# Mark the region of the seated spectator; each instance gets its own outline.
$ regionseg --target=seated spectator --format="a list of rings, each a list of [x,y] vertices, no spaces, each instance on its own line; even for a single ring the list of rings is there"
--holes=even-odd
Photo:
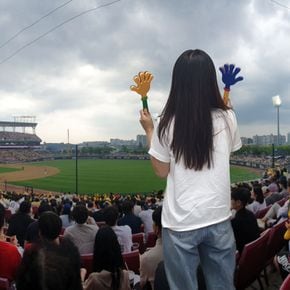
[[[236,214],[234,218],[233,218],[231,222],[236,241],[237,249],[241,255],[241,253],[245,245],[246,244],[253,241],[259,237],[260,231],[258,226],[257,221],[253,213],[245,208],[247,204],[249,197],[250,193],[248,189],[241,187],[237,187],[232,190],[231,198],[232,200],[232,208],[236,210]]]
[[[117,239],[117,237],[113,230],[109,227],[102,227],[98,232],[96,236],[94,248],[93,269],[94,272],[90,274],[88,278],[85,282],[83,286],[83,290],[96,290],[94,289],[103,290],[130,290],[129,273],[125,270],[121,270],[125,267],[121,252],[121,249]]]
[[[39,224],[38,219],[30,224],[29,225],[27,229],[25,237],[25,241],[29,243],[36,242],[39,240]],[[45,201],[42,201],[38,209],[38,215],[41,216],[41,214],[47,211],[52,211],[52,207]]]
[[[148,206],[144,201],[141,205],[142,210],[139,214],[139,216],[141,219],[141,220],[144,225],[145,240],[147,237],[148,233],[153,231],[153,223],[152,216],[153,210],[148,208]]]
[[[267,186],[263,186],[262,189],[265,199],[266,205],[267,206],[271,205],[280,200],[283,198],[282,195],[279,194],[279,192],[274,192],[270,191],[270,190]]]
[[[74,224],[74,221],[72,219],[71,208],[71,204],[69,203],[65,203],[63,206],[60,217],[62,221],[62,227],[65,228]]]
[[[81,255],[84,254],[88,254],[93,253],[94,242],[96,234],[98,230],[98,225],[87,224],[88,216],[88,211],[85,205],[77,205],[72,212],[72,216],[76,223],[73,225],[66,228],[64,233],[64,237],[66,237],[72,241],[78,249]]]
[[[279,192],[279,188],[277,184],[277,178],[276,176],[272,176],[269,181],[270,181],[270,184],[268,186],[269,191],[272,193],[277,193]]]
[[[126,225],[130,226],[131,230],[132,230],[132,234],[139,233],[141,232],[142,219],[141,221],[140,217],[135,216],[133,212],[133,204],[131,201],[127,200],[125,200],[122,207],[124,215],[120,220],[119,218],[118,224],[119,226]]]
[[[266,203],[264,197],[263,192],[260,185],[254,185],[252,192],[251,198],[252,196],[253,202],[245,207],[247,208],[247,209],[251,211],[255,214],[260,210],[266,208]]]
[[[281,176],[279,180],[279,184],[281,188],[281,191],[279,193],[282,197],[283,198],[289,198],[288,185],[287,179],[286,176]]]
[[[17,241],[15,237],[8,241],[6,236],[4,235],[3,230],[4,222],[5,210],[4,206],[0,203],[0,277],[6,278],[10,281],[14,280],[16,275],[16,273],[21,261],[21,256],[16,246],[17,245]]]
[[[155,247],[154,247],[150,249],[142,255],[140,257],[140,285],[142,289],[146,284],[148,281],[151,285],[152,289],[154,289],[154,283],[155,273],[158,265],[163,259],[162,240],[161,236],[162,230],[161,217],[162,207],[157,207],[159,208],[156,208],[152,215],[154,233],[157,235],[158,239],[157,239]]]
[[[117,225],[117,221],[119,213],[117,208],[113,206],[108,206],[104,211],[104,219],[107,225],[111,227],[117,236],[119,243],[120,244],[122,253],[131,252],[133,243],[132,242],[132,233],[131,228],[127,225],[123,226],[119,226]]]
[[[60,218],[55,212],[44,212],[39,219],[39,228],[40,240],[38,244],[33,244],[31,248],[25,251],[22,260],[16,282],[17,290],[82,290],[82,287],[80,273],[80,257],[77,249],[71,241],[64,239],[60,244],[59,235],[62,225]]]
[[[282,207],[277,202],[273,204],[269,210],[267,212],[264,217],[261,218],[261,222],[267,224],[265,225],[270,226],[280,221],[282,221],[288,218],[288,214],[289,200],[287,200]]]
[[[24,241],[27,229],[29,225],[30,224],[35,221],[30,217],[31,211],[31,206],[30,202],[26,201],[23,201],[20,205],[18,212],[16,214],[12,215],[9,221],[9,224],[7,232],[7,236],[12,236],[16,235],[18,241],[21,247],[24,247]]]

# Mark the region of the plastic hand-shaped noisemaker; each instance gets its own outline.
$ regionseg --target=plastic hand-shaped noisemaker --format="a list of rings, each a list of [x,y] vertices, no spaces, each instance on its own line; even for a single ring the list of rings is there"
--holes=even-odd
[[[129,88],[140,95],[141,95],[142,105],[143,103],[143,109],[147,109],[149,112],[148,107],[147,98],[148,98],[147,94],[150,89],[150,85],[152,80],[153,80],[153,76],[150,72],[144,71],[146,72],[138,72],[140,73],[133,78],[133,79],[137,86],[133,85]]]
[[[236,67],[236,69],[234,64],[225,64],[224,66],[219,68],[222,74],[222,80],[225,85],[224,90],[224,97],[223,95],[224,102],[227,106],[229,100],[229,96],[230,86],[233,85],[238,82],[243,80],[243,77],[241,76],[237,77],[237,75],[240,71],[241,69],[238,67]]]

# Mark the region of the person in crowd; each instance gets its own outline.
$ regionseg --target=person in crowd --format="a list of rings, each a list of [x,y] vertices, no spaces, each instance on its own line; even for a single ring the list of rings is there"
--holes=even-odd
[[[163,261],[162,238],[162,228],[161,219],[162,207],[157,207],[154,211],[152,215],[154,232],[158,238],[157,237],[156,245],[152,248],[140,256],[140,285],[142,289],[148,281],[151,285],[151,288],[154,289],[154,284],[155,272],[159,263]]]
[[[286,200],[284,204],[282,206],[278,203],[277,202],[273,204],[264,216],[259,220],[261,220],[261,224],[265,226],[266,225],[269,227],[276,223],[284,221],[288,218],[288,216],[289,200]]]
[[[16,281],[17,290],[82,290],[82,286],[80,272],[80,255],[75,245],[69,240],[65,239],[60,243],[59,236],[62,226],[61,218],[54,212],[44,212],[39,219],[39,228],[40,240],[25,251],[23,257],[19,270]]]
[[[34,222],[30,215],[31,213],[31,203],[28,201],[23,201],[20,205],[18,212],[13,215],[12,216],[9,221],[9,224],[7,232],[7,236],[12,236],[16,235],[18,241],[21,247],[24,247],[24,242],[27,229],[30,224]]]
[[[282,195],[281,196],[279,192],[274,192],[269,189],[269,186],[263,186],[262,189],[265,199],[266,206],[267,206],[271,205],[280,200],[283,198]],[[271,188],[274,189],[274,186]]]
[[[196,270],[200,261],[206,277],[207,286],[211,289],[226,289],[230,290],[234,289],[233,279],[235,264],[235,242],[233,232],[231,227],[229,158],[232,151],[236,151],[242,146],[238,131],[235,113],[224,103],[218,88],[215,68],[212,60],[204,51],[198,49],[184,51],[176,61],[173,70],[171,88],[167,102],[155,127],[150,114],[146,109],[140,111],[140,121],[145,131],[150,148],[149,152],[154,171],[160,178],[168,178],[162,212],[164,262],[168,280],[171,289],[197,289],[197,283]],[[236,76],[223,71],[225,78],[229,77],[232,81]],[[141,86],[143,79],[139,73],[139,82]]]
[[[65,203],[63,206],[60,217],[62,221],[62,227],[65,228],[66,228],[74,224],[74,222],[72,218],[71,209],[71,204],[69,203]]]
[[[133,243],[132,242],[132,232],[131,228],[127,225],[122,226],[118,226],[117,223],[119,213],[117,208],[114,206],[110,206],[104,209],[104,220],[108,226],[110,226],[113,230],[117,236],[119,243],[120,244],[122,253],[125,253],[133,251],[132,250]]]
[[[139,233],[141,232],[141,229],[142,221],[140,217],[134,215],[133,210],[133,202],[129,200],[125,200],[122,207],[124,215],[123,217],[119,219],[118,224],[120,226],[129,225],[132,231],[132,234]]]
[[[253,190],[251,192],[251,197],[253,200],[253,202],[252,203],[247,205],[246,208],[251,211],[255,214],[260,210],[266,208],[266,204],[261,186],[261,185],[256,184],[253,186]]]
[[[283,175],[279,178],[279,182],[278,182],[280,186],[281,190],[279,193],[280,194],[282,198],[289,198],[288,183],[290,180],[288,181],[287,182],[287,177]]]
[[[271,177],[270,176],[269,182],[270,180],[270,184],[268,186],[269,191],[272,193],[278,193],[279,191],[279,187],[277,183],[277,177],[276,175]]]
[[[260,231],[254,214],[250,211],[245,208],[248,202],[249,194],[250,194],[249,190],[243,187],[238,187],[233,189],[231,194],[232,204],[232,208],[236,210],[236,215],[231,221],[233,230],[235,237],[237,249],[241,255],[241,253],[245,245],[246,244],[255,240],[260,236]]]
[[[153,231],[153,221],[152,216],[153,210],[149,208],[148,207],[147,203],[143,202],[142,201],[141,206],[142,210],[141,211],[139,214],[139,218],[140,217],[142,222],[144,225],[144,229],[145,239],[147,240],[148,233]]]
[[[26,232],[25,238],[25,242],[31,243],[36,242],[39,240],[39,224],[38,220],[36,220],[30,224],[29,225]],[[38,209],[38,215],[41,216],[41,214],[48,211],[52,211],[52,207],[50,205],[47,201],[42,201]]]
[[[100,229],[97,234],[95,240],[94,248],[93,267],[94,272],[89,275],[88,279],[84,282],[83,289],[86,290],[130,290],[129,273],[125,270],[123,270],[125,267],[121,252],[121,248],[116,235],[111,228],[106,226]]]
[[[7,237],[4,233],[3,228],[4,224],[5,210],[4,206],[0,203],[0,277],[5,278],[6,278],[10,281],[14,280],[16,276],[16,273],[21,261],[21,255],[16,246],[17,246],[17,240],[15,236],[13,237]]]
[[[142,208],[139,201],[136,201],[138,200],[134,197],[132,198],[133,206],[133,212],[135,216],[139,216],[140,212],[141,212]]]
[[[75,207],[72,212],[72,216],[76,224],[70,226],[66,228],[64,232],[64,236],[71,240],[77,247],[81,255],[84,254],[88,254],[93,253],[93,249],[95,237],[98,230],[98,226],[94,224],[87,224],[88,216],[88,211],[85,205],[80,204]]]

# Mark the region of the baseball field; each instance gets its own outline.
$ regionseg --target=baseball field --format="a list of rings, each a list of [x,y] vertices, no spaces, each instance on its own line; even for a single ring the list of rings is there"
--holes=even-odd
[[[117,192],[122,193],[151,192],[154,190],[164,189],[165,181],[155,176],[148,160],[81,160],[78,160],[78,170],[76,171],[76,160],[58,160],[36,163],[31,163],[8,165],[0,165],[0,183],[6,181],[10,184],[25,186],[30,186],[36,189],[42,189],[59,192],[75,192],[77,187],[79,193],[102,193]],[[249,180],[261,177],[259,173],[251,169],[238,167],[231,167],[231,181],[234,182]]]

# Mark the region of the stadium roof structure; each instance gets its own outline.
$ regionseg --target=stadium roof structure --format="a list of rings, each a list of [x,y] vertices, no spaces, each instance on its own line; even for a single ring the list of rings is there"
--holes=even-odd
[[[37,123],[33,122],[22,122],[6,121],[0,121],[0,127],[28,127],[35,128],[37,125]]]
[[[35,129],[37,125],[37,124],[35,121],[35,116],[14,116],[14,121],[0,121],[0,128],[2,127],[4,132],[6,128],[6,127],[11,128],[12,128],[13,132],[15,132],[15,129],[18,128],[22,128],[23,132],[25,132],[25,128],[32,128],[33,134],[35,134]]]

